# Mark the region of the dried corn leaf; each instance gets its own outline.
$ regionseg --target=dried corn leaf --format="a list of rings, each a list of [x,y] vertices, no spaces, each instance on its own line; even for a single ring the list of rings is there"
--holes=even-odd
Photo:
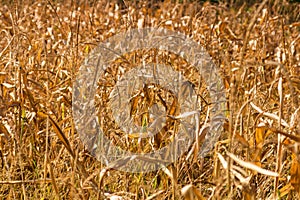
[[[290,182],[294,189],[299,195],[300,193],[300,163],[298,159],[297,160],[297,156],[294,152],[292,155],[292,162],[290,171],[291,177],[291,178]]]
[[[278,177],[279,175],[278,173],[268,170],[262,168],[250,162],[244,161],[235,156],[235,155],[228,152],[227,151],[227,155],[240,165],[246,168],[253,170],[257,172],[265,175],[270,176]]]
[[[59,126],[54,120],[52,117],[45,113],[41,111],[40,110],[37,114],[38,116],[42,118],[46,118],[49,117],[49,119],[54,130],[59,139],[61,140],[65,147],[69,152],[74,159],[75,155],[72,149],[71,148],[70,144],[67,138]]]
[[[205,200],[205,199],[202,195],[197,189],[196,187],[191,184],[187,185],[185,185],[181,190],[181,192],[185,200]]]

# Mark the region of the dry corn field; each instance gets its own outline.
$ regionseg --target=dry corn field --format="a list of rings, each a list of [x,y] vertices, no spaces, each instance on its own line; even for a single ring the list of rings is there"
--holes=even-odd
[[[277,0],[251,1],[247,3],[231,1],[208,2],[183,0],[147,1],[128,0],[104,1],[87,0],[77,1],[66,0],[10,1],[2,0],[0,7],[0,199],[177,199],[246,199],[300,199],[300,11],[300,5],[297,1]],[[200,44],[209,54],[219,71],[226,96],[226,102],[222,111],[226,119],[216,135],[209,135],[207,129],[211,124],[208,114],[213,103],[207,88],[206,78],[182,57],[169,52],[156,49],[136,50],[120,56],[112,62],[98,82],[97,94],[94,98],[98,118],[104,133],[114,145],[132,152],[145,153],[160,149],[172,142],[179,128],[180,105],[173,93],[156,84],[146,85],[133,93],[127,109],[135,124],[146,128],[152,121],[148,108],[158,104],[168,112],[165,125],[157,135],[141,139],[137,133],[126,134],[114,119],[120,110],[113,111],[110,96],[117,81],[140,64],[168,64],[185,76],[200,99],[201,113],[198,117],[199,132],[196,139],[187,150],[172,163],[154,171],[133,173],[117,170],[114,165],[123,165],[124,161],[109,165],[99,161],[84,143],[75,124],[72,106],[75,93],[73,86],[85,59],[100,43],[118,34],[145,27],[162,28],[183,34]],[[202,145],[212,147],[204,157],[198,156]]]

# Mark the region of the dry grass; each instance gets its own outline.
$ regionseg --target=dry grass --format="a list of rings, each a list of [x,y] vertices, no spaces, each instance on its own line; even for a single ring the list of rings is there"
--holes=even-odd
[[[0,11],[0,186],[0,198],[5,199],[113,199],[119,197],[123,199],[300,199],[300,166],[299,149],[300,135],[299,112],[300,82],[300,4],[284,1],[266,1],[262,3],[249,5],[235,4],[231,6],[224,3],[214,4],[183,1],[178,3],[167,1],[160,3],[150,3],[134,1],[124,1],[126,5],[105,2],[89,1],[47,1],[1,2]],[[97,44],[115,34],[135,28],[148,26],[161,27],[178,31],[190,36],[206,48],[221,71],[228,99],[226,116],[228,119],[221,137],[213,150],[204,159],[196,159],[185,154],[168,167],[155,172],[131,174],[110,169],[91,156],[80,140],[72,119],[72,85],[82,61]],[[121,136],[117,135],[111,138],[126,146]],[[165,137],[156,140],[160,143],[167,142]],[[137,57],[145,56],[145,52],[137,52]],[[169,57],[172,62],[178,61],[177,57]],[[170,98],[167,105],[171,105],[174,99]],[[109,128],[113,128],[114,124],[105,124]],[[137,151],[139,147],[127,146]],[[172,124],[167,128],[172,129],[176,125]],[[179,61],[177,66],[185,62]],[[110,75],[115,76],[113,70]],[[128,68],[133,66],[130,62]]]

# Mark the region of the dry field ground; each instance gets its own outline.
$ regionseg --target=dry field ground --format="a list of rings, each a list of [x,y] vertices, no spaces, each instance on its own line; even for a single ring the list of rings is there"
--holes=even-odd
[[[300,4],[296,1],[279,0],[251,1],[247,4],[242,2],[202,2],[184,0],[154,1],[69,1],[42,0],[34,1],[2,1],[0,7],[0,199],[247,199],[300,199],[300,121]],[[119,171],[105,165],[92,156],[83,144],[75,127],[72,112],[72,87],[80,66],[84,59],[99,43],[116,34],[141,27],[159,27],[183,33],[201,44],[208,52],[219,69],[226,91],[227,102],[225,111],[226,122],[218,142],[211,144],[214,148],[203,158],[197,158],[198,148],[191,148],[172,164],[157,171],[142,173],[132,173]],[[105,84],[117,79],[120,67],[132,69],[136,63],[151,62],[151,56],[158,53],[154,50],[144,51],[130,52],[111,64]],[[126,137],[121,133],[111,131],[106,133],[116,144],[134,151],[141,151],[141,142],[134,137]],[[199,79],[199,74],[191,70],[184,59],[164,52],[160,62],[168,62],[188,75],[189,79]],[[141,110],[154,99],[140,97],[134,101],[131,111],[135,113]],[[101,107],[108,102],[109,87],[101,87],[99,82],[100,94],[96,102]],[[155,148],[159,148],[168,143],[172,135],[165,134],[154,139]],[[175,100],[164,95],[160,100],[171,113]],[[102,121],[105,131],[118,129],[108,116]],[[209,105],[209,99],[205,87],[198,87],[198,94],[206,97]],[[135,121],[147,124],[147,115],[137,116]],[[142,151],[150,151],[152,147],[145,139]],[[175,130],[175,122],[170,122],[166,129]],[[200,119],[201,125],[211,122],[205,120],[205,113]],[[109,115],[109,110],[101,113]]]

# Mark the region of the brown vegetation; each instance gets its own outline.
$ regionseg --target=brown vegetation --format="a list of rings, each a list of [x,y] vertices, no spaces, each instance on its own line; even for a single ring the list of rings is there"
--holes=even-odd
[[[299,153],[300,131],[300,14],[300,4],[284,1],[265,1],[254,5],[222,3],[217,4],[192,1],[169,1],[148,3],[136,1],[121,1],[117,4],[109,1],[40,1],[35,2],[27,1],[2,2],[0,8],[0,198],[6,199],[196,199],[300,199],[300,160]],[[213,150],[204,158],[198,159],[185,153],[174,163],[158,171],[145,173],[125,173],[108,168],[90,155],[79,138],[72,119],[72,85],[83,60],[98,43],[118,33],[139,27],[161,27],[181,32],[191,37],[205,47],[220,70],[226,89],[228,101],[226,115],[228,119],[220,139]],[[138,146],[128,146],[119,136],[114,136],[115,140],[133,150],[138,151]],[[162,135],[155,141],[159,143],[166,142],[171,137]],[[170,98],[167,104],[170,108],[175,100]],[[107,129],[114,128],[112,124],[105,124]],[[141,56],[146,53],[141,51],[135,54]],[[142,99],[137,99],[135,104],[141,104]],[[179,58],[170,56],[171,62]],[[132,113],[138,112],[133,106]],[[170,123],[169,129],[173,128],[174,124]]]

